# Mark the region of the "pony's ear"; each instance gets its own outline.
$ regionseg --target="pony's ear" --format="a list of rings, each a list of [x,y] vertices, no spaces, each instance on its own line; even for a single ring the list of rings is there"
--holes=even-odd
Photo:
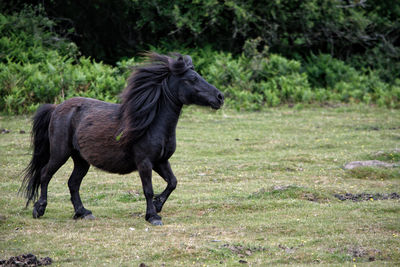
[[[192,69],[194,69],[193,62],[192,64],[192,59],[189,55],[185,55],[183,60],[184,60],[186,66]]]
[[[184,62],[189,65],[192,65],[192,59],[189,55],[185,55],[184,58]]]
[[[174,55],[176,59],[169,63],[170,67],[170,71],[175,74],[182,74],[188,70],[189,69],[194,69],[193,66],[191,57],[187,55],[183,56],[181,54],[175,53]]]

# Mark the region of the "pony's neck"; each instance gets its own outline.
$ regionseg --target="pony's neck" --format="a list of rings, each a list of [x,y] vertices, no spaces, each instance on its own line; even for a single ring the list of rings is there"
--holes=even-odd
[[[178,105],[171,103],[169,99],[164,95],[162,100],[160,104],[160,109],[158,113],[158,115],[154,122],[154,127],[155,125],[156,130],[162,132],[162,134],[166,135],[174,135],[175,137],[175,132],[176,128],[182,108],[182,104]]]
[[[171,88],[169,81],[170,76],[163,80],[162,85],[161,83],[163,93],[161,96],[159,115],[158,118],[160,118],[158,122],[166,129],[165,133],[167,134],[171,133],[175,134],[175,131],[177,124],[183,105],[178,98],[176,88]]]
[[[182,104],[177,95],[176,89],[172,91],[171,90],[169,83],[169,80],[170,76],[167,77],[167,78],[163,80],[161,86],[163,93],[164,100],[162,100],[166,103],[168,102],[173,106],[178,108],[180,107],[181,109],[182,105]]]

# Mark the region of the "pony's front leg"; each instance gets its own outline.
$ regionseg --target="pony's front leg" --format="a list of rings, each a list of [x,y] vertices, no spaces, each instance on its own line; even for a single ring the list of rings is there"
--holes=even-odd
[[[167,186],[164,191],[160,194],[156,196],[153,202],[155,206],[157,212],[161,212],[163,206],[172,192],[174,191],[177,185],[177,180],[175,176],[172,171],[172,170],[168,161],[164,161],[166,162],[158,163],[155,167],[154,165],[154,170],[168,183]]]
[[[157,214],[156,209],[153,203],[153,199],[154,195],[152,183],[152,165],[150,161],[148,160],[144,160],[139,164],[137,165],[141,180],[144,193],[146,200],[147,207],[146,210],[146,214],[145,219],[153,225],[162,225],[161,217]]]

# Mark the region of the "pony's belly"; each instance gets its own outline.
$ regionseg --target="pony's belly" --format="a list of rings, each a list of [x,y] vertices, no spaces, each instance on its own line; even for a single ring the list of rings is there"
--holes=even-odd
[[[118,166],[111,164],[99,165],[91,164],[94,166],[98,168],[107,172],[113,173],[124,174],[128,174],[138,169],[133,165],[116,165]]]
[[[124,146],[123,146],[116,140],[114,136],[103,131],[103,132],[87,134],[88,132],[80,134],[78,140],[78,149],[82,157],[90,164],[100,169],[113,173],[126,174],[136,170],[133,154],[128,154]]]
[[[97,153],[93,153],[93,151],[91,151],[90,155],[85,155],[84,152],[82,156],[92,165],[98,168],[111,173],[127,174],[136,170],[136,166],[132,158],[126,155],[119,153],[115,153],[115,151],[109,150],[103,150]]]

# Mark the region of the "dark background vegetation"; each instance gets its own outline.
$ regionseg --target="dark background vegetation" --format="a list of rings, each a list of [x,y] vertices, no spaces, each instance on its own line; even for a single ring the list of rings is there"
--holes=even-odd
[[[192,54],[198,71],[225,92],[229,99],[228,104],[238,109],[255,109],[287,103],[333,102],[359,102],[399,108],[400,90],[400,2],[389,0],[308,0],[240,1],[236,0],[174,1],[155,0],[151,1],[122,0],[116,1],[99,0],[95,1],[26,1],[14,0],[0,2],[1,19],[0,24],[0,81],[2,85],[0,96],[0,109],[5,112],[18,113],[34,110],[39,102],[56,102],[75,95],[84,95],[117,102],[116,96],[129,72],[128,66],[136,63],[138,54],[146,50],[156,50],[162,52],[178,51]],[[50,72],[59,74],[61,78],[47,77]]]

